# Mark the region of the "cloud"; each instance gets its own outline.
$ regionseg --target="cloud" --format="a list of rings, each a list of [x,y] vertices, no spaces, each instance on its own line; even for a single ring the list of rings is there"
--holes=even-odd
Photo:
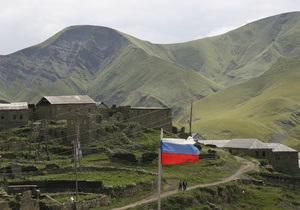
[[[220,35],[235,29],[239,27],[237,26],[223,26],[218,28],[217,28],[209,32],[206,37],[210,37]]]
[[[229,0],[225,1],[213,0],[208,1],[190,0],[186,1],[180,0],[154,0],[150,1],[146,0],[89,0],[85,1],[77,0],[15,0],[2,2],[0,9],[0,54],[7,54],[40,43],[64,28],[73,25],[96,25],[110,27],[141,39],[156,43],[176,43],[194,40],[197,37],[203,37],[221,34],[245,24],[250,20],[257,20],[261,18],[285,12],[296,10],[300,10],[300,5],[297,0],[266,0],[262,1],[258,0],[247,1],[235,0]]]

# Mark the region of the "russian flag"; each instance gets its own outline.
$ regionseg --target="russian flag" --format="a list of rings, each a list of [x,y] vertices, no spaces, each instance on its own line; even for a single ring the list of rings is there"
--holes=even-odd
[[[187,162],[194,163],[199,161],[199,155],[200,153],[197,147],[194,146],[195,142],[193,138],[189,137],[187,140],[183,139],[163,138],[162,137],[161,144],[161,163],[164,164],[172,164],[170,165],[178,164],[182,164]]]

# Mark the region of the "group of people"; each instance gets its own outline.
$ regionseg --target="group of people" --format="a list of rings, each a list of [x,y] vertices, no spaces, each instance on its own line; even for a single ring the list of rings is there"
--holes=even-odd
[[[178,189],[179,191],[186,190],[187,186],[187,184],[186,180],[181,181],[180,179],[179,184],[179,188]]]

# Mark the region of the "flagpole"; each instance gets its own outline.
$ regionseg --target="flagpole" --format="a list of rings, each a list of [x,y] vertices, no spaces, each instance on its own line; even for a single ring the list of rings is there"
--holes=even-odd
[[[163,130],[161,127],[161,131],[160,140],[159,147],[158,162],[158,210],[162,209],[161,208],[161,194],[160,196],[161,190],[161,181],[162,171],[161,156],[161,143],[163,136]]]

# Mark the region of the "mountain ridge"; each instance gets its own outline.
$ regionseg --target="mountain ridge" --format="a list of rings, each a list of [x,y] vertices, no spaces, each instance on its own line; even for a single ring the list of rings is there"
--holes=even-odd
[[[87,94],[95,100],[104,102],[109,105],[156,106],[170,106],[174,111],[174,119],[181,124],[185,125],[188,121],[190,103],[194,102],[196,106],[195,112],[200,116],[195,118],[195,124],[199,124],[197,131],[201,132],[202,123],[214,122],[212,126],[221,121],[251,123],[251,127],[258,127],[263,125],[263,132],[260,128],[261,137],[270,140],[274,130],[287,135],[293,133],[292,138],[300,136],[298,113],[296,105],[300,100],[295,94],[300,85],[294,80],[298,77],[299,66],[297,62],[300,58],[300,31],[297,27],[300,23],[300,12],[295,12],[276,15],[253,22],[222,35],[176,44],[155,44],[134,37],[111,28],[85,25],[68,27],[41,43],[5,56],[0,56],[0,98],[5,101],[27,101],[35,104],[43,95],[66,95]],[[210,137],[231,135],[233,137],[238,137],[243,134],[233,128],[210,128],[217,134]],[[286,111],[274,118],[274,114],[279,110],[280,106]],[[259,97],[262,87],[269,91],[263,97]],[[287,77],[282,69],[277,69],[280,64],[289,72]],[[268,107],[274,103],[275,109],[268,112]],[[261,113],[267,113],[264,120]],[[279,84],[279,88],[273,83]],[[207,103],[210,99],[213,103]]]

